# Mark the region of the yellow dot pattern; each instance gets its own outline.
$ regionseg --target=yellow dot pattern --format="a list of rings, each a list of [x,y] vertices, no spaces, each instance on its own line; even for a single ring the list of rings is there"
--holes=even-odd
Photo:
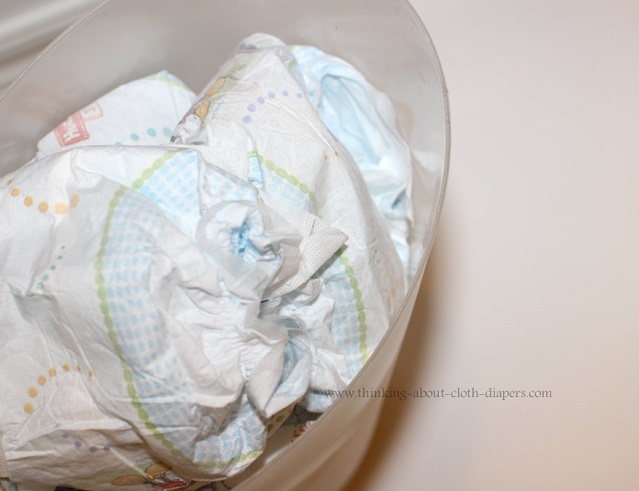
[[[35,399],[40,395],[40,391],[37,386],[43,387],[47,385],[47,383],[58,375],[58,371],[56,367],[52,367],[47,370],[47,375],[43,374],[39,375],[36,379],[36,383],[27,389],[27,394],[31,399]],[[23,405],[23,409],[26,414],[33,414],[37,408],[33,401],[28,401]],[[73,373],[73,371],[68,363],[64,363],[61,366],[63,373]],[[91,369],[86,372],[89,379],[94,379],[94,373]],[[81,365],[77,365],[74,372],[81,373],[83,372]]]
[[[69,202],[59,201],[54,206],[50,206],[49,202],[45,200],[38,201],[37,210],[43,214],[51,210],[57,215],[60,216],[66,215],[69,211],[69,209],[77,207],[80,201],[80,195],[76,193],[70,196]],[[24,206],[28,208],[32,207],[35,203],[34,197],[30,195],[25,195],[23,202]],[[21,189],[18,187],[13,187],[9,192],[10,196],[16,198],[23,195]],[[13,183],[13,179],[9,179],[5,184],[10,185]]]
[[[63,215],[67,213],[68,209],[68,207],[66,203],[60,202],[56,204],[55,209],[55,213],[58,215]]]

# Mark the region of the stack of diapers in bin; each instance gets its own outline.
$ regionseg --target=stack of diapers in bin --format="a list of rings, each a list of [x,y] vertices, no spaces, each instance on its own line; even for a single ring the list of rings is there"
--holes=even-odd
[[[395,128],[392,104],[349,65],[310,46],[289,47],[270,35],[256,34],[242,42],[199,97],[167,71],[125,84],[72,116],[39,142],[36,157],[0,182],[0,269],[3,280],[0,296],[0,393],[0,488],[39,491],[61,486],[91,490],[197,489],[208,483],[238,474],[263,452],[274,425],[297,407],[310,414],[324,412],[363,366],[386,331],[405,294],[410,217],[410,153]]]

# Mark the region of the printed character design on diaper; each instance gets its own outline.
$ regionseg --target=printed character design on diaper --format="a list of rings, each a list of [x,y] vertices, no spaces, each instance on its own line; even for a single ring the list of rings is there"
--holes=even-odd
[[[249,63],[235,63],[226,75],[218,77],[210,87],[206,91],[203,96],[185,115],[182,119],[179,124],[183,124],[191,115],[195,115],[203,124],[211,114],[214,118],[212,107],[228,92],[234,87],[242,77]],[[252,51],[245,51],[247,57],[254,53]]]
[[[177,477],[174,478],[166,474],[170,471],[170,467],[164,464],[156,463],[149,466],[145,469],[145,475],[124,475],[112,481],[112,484],[116,486],[131,486],[143,484],[147,484],[151,485],[152,489],[160,489],[168,491],[179,491],[184,489],[190,484]]]
[[[243,43],[238,46],[236,52],[239,56],[227,72],[222,76],[218,77],[199,100],[185,115],[179,123],[181,125],[185,123],[189,116],[194,115],[203,123],[208,119],[215,117],[215,105],[223,96],[236,86],[237,83],[242,79],[247,67],[250,65],[253,59],[259,52],[259,47],[254,44],[248,43]]]
[[[191,108],[180,121],[179,125],[184,124],[189,118],[191,116],[195,115],[199,120],[201,125],[207,118],[207,117],[211,112],[211,107],[233,86],[237,83],[238,78],[229,75],[218,77],[215,81],[206,91],[201,99],[195,104]],[[174,136],[170,141],[175,141]]]
[[[205,96],[195,107],[194,113],[202,122],[207,115],[211,106],[211,99],[217,94],[221,91],[225,84],[227,79],[226,77],[219,77],[210,88],[206,91]]]

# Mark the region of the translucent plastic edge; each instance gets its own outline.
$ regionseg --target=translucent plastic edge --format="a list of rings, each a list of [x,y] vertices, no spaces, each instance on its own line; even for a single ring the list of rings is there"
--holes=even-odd
[[[45,55],[70,31],[87,18],[93,15],[96,11],[109,2],[109,0],[105,0],[83,14],[64,30],[44,48],[37,55],[20,73],[0,94],[0,102],[4,99],[10,91],[25,75],[41,58]]]
[[[432,230],[426,239],[424,251],[415,275],[411,280],[406,294],[399,308],[391,318],[389,328],[364,366],[351,382],[349,387],[357,384],[369,364],[373,363],[376,358],[383,355],[379,354],[399,319],[409,307],[410,292],[419,288],[434,242],[440,219],[448,181],[450,159],[451,137],[450,108],[448,91],[439,56],[432,39],[421,18],[409,0],[400,0],[415,22],[433,55],[436,70],[442,89],[445,117],[445,148],[443,169],[438,189],[440,194],[435,209]],[[99,10],[111,0],[105,0],[81,16],[61,33],[43,49],[25,69],[5,89],[0,95],[1,102],[9,92],[41,58],[47,54],[64,37],[79,24],[95,14]],[[287,457],[296,445],[292,444],[273,457],[268,466]],[[261,469],[237,485],[239,487],[246,485],[260,478]],[[321,418],[335,411],[344,400],[337,400],[320,416]],[[320,425],[311,425],[297,441],[305,439],[319,430],[315,429]]]
[[[451,145],[451,125],[449,95],[440,59],[432,39],[421,18],[412,5],[409,0],[400,0],[415,22],[426,42],[432,52],[435,63],[436,72],[442,88],[441,94],[443,98],[445,118],[445,146],[443,168],[441,176],[441,181],[438,188],[439,198],[436,204],[431,232],[426,239],[424,251],[417,270],[410,282],[408,289],[400,307],[391,318],[390,327],[383,336],[375,350],[362,368],[349,384],[349,387],[356,385],[363,376],[367,366],[375,361],[381,354],[382,349],[391,333],[396,327],[398,321],[408,308],[412,308],[409,302],[413,289],[419,289],[434,242],[439,224],[446,192],[449,173]],[[275,463],[288,457],[289,453],[294,451],[295,441],[279,453],[264,467],[237,484],[238,491],[244,486],[248,486],[258,480],[265,469]],[[301,435],[297,438],[296,442],[309,438],[321,429],[321,425],[312,425]],[[321,415],[319,421],[338,409],[347,399],[338,399]]]

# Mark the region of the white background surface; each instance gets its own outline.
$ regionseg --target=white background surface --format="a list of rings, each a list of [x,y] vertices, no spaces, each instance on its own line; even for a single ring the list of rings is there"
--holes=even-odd
[[[453,139],[449,186],[439,233],[391,388],[452,391],[456,389],[551,390],[552,397],[536,399],[438,398],[386,401],[382,423],[360,473],[347,489],[351,491],[424,490],[639,490],[639,137],[639,2],[619,0],[500,1],[492,0],[413,0],[438,49],[450,91]]]
[[[449,186],[439,232],[392,388],[420,389],[487,388],[552,391],[551,399],[456,399],[386,400],[382,423],[363,468],[348,491],[427,490],[639,490],[639,2],[619,0],[570,1],[413,0],[439,51],[449,89],[452,115],[452,153]]]

